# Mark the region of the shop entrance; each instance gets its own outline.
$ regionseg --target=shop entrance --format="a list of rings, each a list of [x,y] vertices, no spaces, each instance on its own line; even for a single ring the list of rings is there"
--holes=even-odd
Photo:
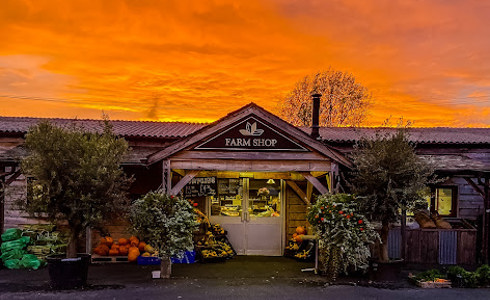
[[[228,233],[228,237],[236,252],[240,255],[257,255],[278,256],[282,255],[283,243],[283,221],[285,186],[283,180],[275,179],[229,178],[218,178],[217,183],[217,191],[216,195],[208,197],[208,210],[211,223],[219,223]]]

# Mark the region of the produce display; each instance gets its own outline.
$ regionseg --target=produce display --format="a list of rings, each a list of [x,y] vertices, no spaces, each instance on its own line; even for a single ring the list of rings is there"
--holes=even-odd
[[[27,247],[31,242],[31,237],[23,235],[23,231],[19,229],[15,228],[12,228],[5,230],[1,237],[2,239],[2,244],[0,248],[1,252],[0,258],[4,266],[9,269],[13,269],[28,268],[37,269],[45,263],[39,259],[39,258],[32,254],[27,253]]]
[[[105,236],[107,237],[102,237],[97,247],[93,249],[93,253],[97,255],[104,256],[127,256],[129,262],[136,262],[139,256],[147,257],[154,256],[158,256],[158,253],[154,249],[154,248],[145,242],[138,239],[138,237],[132,236],[129,239],[125,238],[121,238],[116,241],[110,236]]]
[[[295,231],[296,231],[289,240],[288,244],[285,248],[284,256],[292,257],[299,260],[305,260],[309,261],[314,259],[314,253],[315,243],[313,240],[309,240],[303,241],[303,235],[306,235],[307,233],[306,229],[302,226],[298,226]]]
[[[231,245],[226,237],[226,231],[218,224],[211,225],[209,222],[201,222],[200,227],[200,231],[195,234],[195,247],[197,255],[201,262],[213,262],[224,261],[225,259],[233,257],[236,254]]]

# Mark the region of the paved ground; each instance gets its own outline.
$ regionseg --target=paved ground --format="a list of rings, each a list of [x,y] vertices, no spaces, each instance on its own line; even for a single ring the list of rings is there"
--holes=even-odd
[[[358,279],[340,279],[341,285],[328,285],[323,277],[307,272],[301,272],[302,268],[311,267],[311,263],[299,263],[291,259],[279,257],[237,257],[223,263],[209,264],[173,265],[173,276],[170,280],[151,279],[151,270],[158,269],[158,266],[140,266],[129,264],[119,264],[91,265],[89,271],[88,287],[80,290],[70,290],[54,291],[50,289],[47,268],[35,271],[0,269],[0,299],[154,299],[300,299],[446,299],[490,299],[490,289],[424,289],[416,288],[404,280],[389,283],[377,284]]]

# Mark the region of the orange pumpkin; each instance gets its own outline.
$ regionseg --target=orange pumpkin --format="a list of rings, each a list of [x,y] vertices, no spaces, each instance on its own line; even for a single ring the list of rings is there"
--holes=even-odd
[[[294,233],[292,237],[295,238],[297,238],[295,237],[299,234],[295,233]]]
[[[129,247],[128,260],[128,261],[133,262],[137,260],[137,258],[140,254],[140,252],[138,248],[136,247],[131,247],[130,249]]]
[[[138,248],[140,251],[144,251],[146,245],[148,245],[144,242],[141,242],[138,244]]]
[[[129,240],[125,238],[121,238],[118,240],[118,244],[121,245],[125,245],[129,243]]]
[[[121,247],[119,247],[119,251],[120,255],[125,256],[129,254],[129,249],[127,247],[123,246]]]
[[[303,235],[306,234],[306,229],[302,226],[298,226],[296,229],[296,233],[299,235]]]
[[[112,244],[111,249],[112,250],[118,250],[119,251],[120,246],[116,244]]]
[[[298,235],[294,238],[296,242],[297,243],[299,244],[302,243],[302,239],[301,235]]]
[[[133,236],[129,239],[130,241],[131,246],[136,246],[136,247],[138,246],[140,241],[139,240],[137,237]]]
[[[112,256],[118,256],[119,254],[119,250],[117,249],[110,249],[109,251],[109,255]]]
[[[108,255],[109,248],[106,244],[102,244],[100,245],[94,249],[94,253],[95,253],[102,256]]]

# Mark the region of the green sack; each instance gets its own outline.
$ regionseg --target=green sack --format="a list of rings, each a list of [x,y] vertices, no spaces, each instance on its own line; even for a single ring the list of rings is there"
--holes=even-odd
[[[35,255],[29,254],[24,254],[22,257],[22,258],[19,263],[19,266],[23,268],[31,268],[35,270],[36,270],[41,266],[41,262]]]
[[[30,242],[30,238],[27,236],[23,236],[18,239],[2,243],[1,247],[0,248],[2,252],[4,252],[16,249],[21,249],[25,247]]]
[[[9,269],[19,269],[20,267],[19,263],[19,259],[9,259],[11,260],[7,260],[4,262],[4,266]]]
[[[19,229],[15,228],[8,228],[10,229],[6,229],[4,233],[1,235],[2,241],[7,241],[16,240],[20,238],[22,233],[23,232]]]
[[[18,259],[22,258],[22,257],[25,252],[21,249],[15,249],[8,251],[4,252],[0,255],[0,259],[4,262],[5,262],[8,260],[14,259]]]

